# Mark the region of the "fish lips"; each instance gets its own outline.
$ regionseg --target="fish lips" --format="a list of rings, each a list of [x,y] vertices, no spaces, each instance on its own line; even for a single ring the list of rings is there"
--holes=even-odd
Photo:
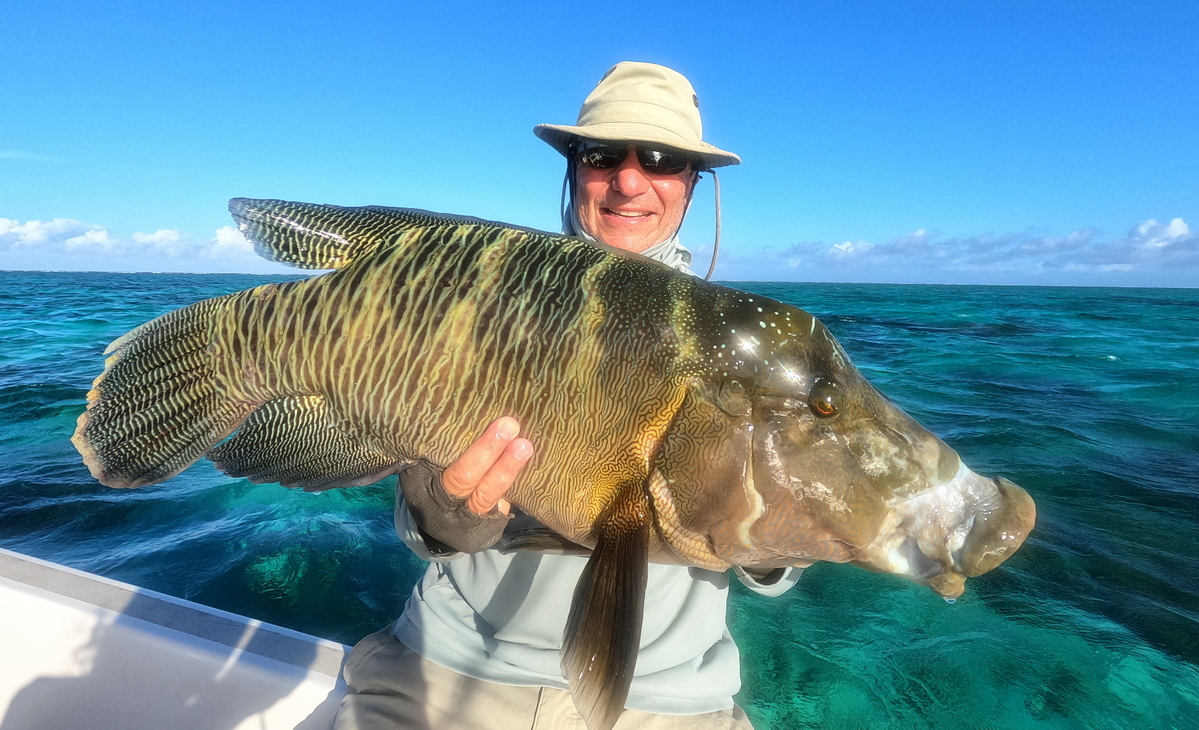
[[[872,569],[901,575],[927,586],[949,600],[962,594],[966,578],[980,575],[998,566],[1019,548],[1035,524],[1035,504],[1026,491],[1006,478],[989,479],[974,473],[963,465],[953,479],[918,496],[894,505],[876,538],[866,552],[866,560],[858,562]]]
[[[1035,525],[1036,517],[1035,503],[1027,491],[1002,476],[995,478],[994,482],[1002,500],[1001,505],[997,510],[976,515],[973,527],[970,531],[958,562],[962,573],[969,577],[977,576],[998,566],[1020,547]]]

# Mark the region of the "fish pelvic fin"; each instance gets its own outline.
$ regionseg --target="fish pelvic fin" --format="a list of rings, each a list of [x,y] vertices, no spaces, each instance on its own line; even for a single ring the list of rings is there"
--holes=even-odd
[[[280,397],[266,402],[250,415],[233,436],[208,452],[208,456],[222,472],[234,477],[242,477],[256,483],[279,482],[282,486],[313,491],[371,484],[395,472],[404,463],[368,446],[350,429],[340,428],[322,395]]]
[[[210,353],[211,333],[210,322],[224,306],[224,297],[201,302],[167,314],[139,327],[110,344],[104,371],[94,382],[85,411],[80,415],[72,440],[95,479],[111,487],[139,487],[165,480],[183,470],[236,428],[258,404],[224,394],[221,376]]]
[[[256,253],[266,259],[305,269],[337,269],[372,253],[381,246],[408,230],[436,226],[471,224],[499,225],[478,219],[437,214],[419,210],[377,206],[347,207],[266,199],[233,198],[228,205],[239,231],[253,244]]]
[[[642,483],[627,483],[619,490],[617,498],[601,515],[593,529],[597,539],[596,546],[576,586],[565,632],[561,666],[570,688],[574,704],[584,719],[589,730],[610,730],[623,710],[633,675],[640,641],[648,567],[648,554],[651,524],[651,509]]]

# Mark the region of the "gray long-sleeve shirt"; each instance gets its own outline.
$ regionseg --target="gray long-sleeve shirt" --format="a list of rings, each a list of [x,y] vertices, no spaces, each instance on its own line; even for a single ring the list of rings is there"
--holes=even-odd
[[[586,563],[587,557],[533,553],[502,554],[493,548],[469,555],[435,556],[428,549],[397,490],[396,527],[401,538],[419,556],[432,563],[412,594],[393,630],[400,641],[429,660],[467,676],[512,685],[568,688],[560,669],[560,650],[574,588]],[[729,574],[690,567],[649,564],[640,650],[626,707],[647,712],[675,714],[699,714],[733,707],[733,695],[740,689],[739,653],[725,623]],[[790,568],[772,585],[762,584],[739,568],[733,571],[749,589],[767,596],[781,595],[797,581],[802,570]],[[674,239],[645,252],[690,274]]]

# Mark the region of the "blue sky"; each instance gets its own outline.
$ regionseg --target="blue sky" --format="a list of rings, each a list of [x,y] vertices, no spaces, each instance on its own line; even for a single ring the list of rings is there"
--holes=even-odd
[[[707,140],[741,155],[745,163],[721,174],[724,229],[718,280],[749,280],[1199,286],[1199,4],[1187,2],[803,2],[760,4],[688,2],[616,5],[528,2],[511,9],[490,3],[308,2],[72,2],[17,0],[0,5],[5,40],[0,63],[0,269],[266,272],[286,269],[254,259],[231,229],[225,207],[231,196],[268,197],[350,205],[383,204],[473,215],[554,230],[563,163],[530,129],[538,122],[572,123],[583,98],[612,62],[638,59],[668,64],[689,76],[699,92]],[[712,247],[711,182],[702,182],[683,234],[703,268]]]

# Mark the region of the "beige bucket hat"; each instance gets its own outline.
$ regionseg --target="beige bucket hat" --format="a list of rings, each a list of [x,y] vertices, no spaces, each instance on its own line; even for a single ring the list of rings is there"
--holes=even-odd
[[[708,168],[739,164],[740,157],[703,141],[698,97],[689,81],[677,71],[657,64],[625,61],[610,68],[583,104],[575,126],[540,124],[534,127],[534,134],[566,156],[570,154],[569,145],[578,138],[601,141],[651,143],[694,154]]]

